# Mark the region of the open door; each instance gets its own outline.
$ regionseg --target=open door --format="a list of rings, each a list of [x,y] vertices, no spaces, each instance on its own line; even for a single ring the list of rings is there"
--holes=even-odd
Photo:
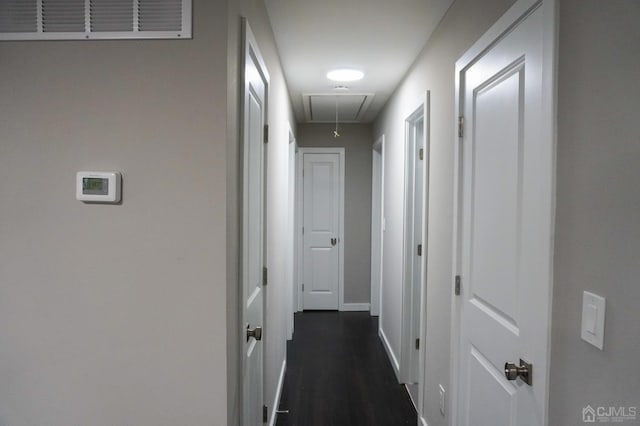
[[[459,123],[457,130],[457,229],[455,258],[454,333],[453,341],[457,341],[457,358],[452,369],[457,374],[453,424],[463,426],[493,425],[516,426],[544,426],[547,421],[549,341],[552,278],[554,182],[554,43],[556,6],[554,1],[520,0],[456,64]]]
[[[255,40],[247,21],[243,19],[244,48],[242,70],[242,137],[242,258],[241,279],[242,293],[241,298],[242,308],[241,339],[243,343],[242,358],[243,401],[242,426],[257,426],[263,424],[263,362],[265,303],[264,276],[266,262],[265,255],[265,174],[266,170],[265,139],[269,77]]]

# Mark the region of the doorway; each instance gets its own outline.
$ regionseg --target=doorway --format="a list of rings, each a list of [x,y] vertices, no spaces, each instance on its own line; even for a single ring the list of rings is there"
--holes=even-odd
[[[453,299],[454,327],[454,379],[453,424],[468,426],[479,424],[526,425],[544,426],[547,416],[550,313],[553,241],[554,108],[553,95],[555,2],[520,0],[456,63],[456,107],[460,117],[456,148],[456,235],[454,239],[455,294]]]
[[[298,310],[341,310],[344,304],[343,282],[344,278],[344,198],[345,154],[344,148],[300,148],[299,153],[298,171],[299,193],[299,216],[301,220],[300,240],[302,253],[300,260],[301,281],[298,290]]]
[[[401,362],[400,375],[401,382],[405,383],[416,408],[418,405],[418,399],[420,376],[420,343],[423,296],[425,292],[425,276],[427,251],[426,214],[427,210],[428,142],[428,91],[419,104],[405,120],[405,184],[404,209],[403,301]]]
[[[266,305],[265,292],[263,288],[266,283],[264,278],[265,266],[265,173],[266,169],[265,140],[269,76],[255,39],[247,20],[243,19],[244,48],[242,70],[242,135],[241,139],[242,177],[241,283],[242,319],[240,330],[242,346],[242,424],[246,426],[258,426],[263,424],[264,343],[263,332]]]
[[[371,224],[371,280],[370,313],[373,316],[380,316],[380,298],[382,275],[383,244],[384,230],[384,175],[385,137],[383,134],[379,139],[374,142],[372,154],[372,201]]]

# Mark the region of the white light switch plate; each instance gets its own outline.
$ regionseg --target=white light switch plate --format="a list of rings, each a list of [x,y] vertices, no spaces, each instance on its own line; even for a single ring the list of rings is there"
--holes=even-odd
[[[582,339],[602,350],[603,350],[606,300],[602,297],[586,291],[583,294],[582,320],[581,333]]]

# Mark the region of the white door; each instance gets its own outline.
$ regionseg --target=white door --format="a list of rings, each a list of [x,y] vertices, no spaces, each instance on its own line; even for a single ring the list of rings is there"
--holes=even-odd
[[[553,106],[546,78],[552,75],[544,54],[545,14],[553,9],[531,1],[517,3],[489,32],[491,39],[484,38],[456,65],[459,72],[459,110],[463,116],[462,137],[459,142],[461,176],[459,270],[461,280],[458,414],[457,425],[470,426],[544,425],[546,413],[549,322],[551,276],[553,136],[550,127]],[[520,376],[506,378],[505,362],[520,366],[520,359],[532,365],[529,376],[523,368]]]
[[[263,270],[265,263],[264,192],[265,160],[264,138],[268,84],[268,75],[248,23],[244,20],[245,44],[243,75],[244,84],[243,97],[242,150],[243,154],[242,243],[242,294],[243,316],[241,341],[243,345],[243,416],[242,425],[247,426],[263,425],[263,343],[264,309]]]
[[[303,307],[308,310],[338,310],[340,306],[341,268],[340,261],[342,246],[341,231],[342,191],[341,156],[337,153],[313,153],[303,152],[303,159]]]

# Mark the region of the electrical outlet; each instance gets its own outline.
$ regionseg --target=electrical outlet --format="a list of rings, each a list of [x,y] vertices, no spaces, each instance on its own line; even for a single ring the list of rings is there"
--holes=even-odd
[[[445,390],[441,384],[439,386],[439,405],[440,411],[443,416],[445,416],[446,411],[445,410]]]

